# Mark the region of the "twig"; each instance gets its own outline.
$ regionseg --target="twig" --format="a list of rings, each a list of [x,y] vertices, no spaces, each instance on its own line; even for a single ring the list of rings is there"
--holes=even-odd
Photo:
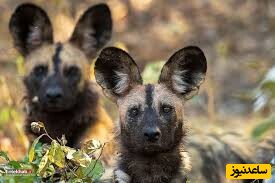
[[[75,173],[69,166],[68,168],[75,177],[78,177],[76,173],[75,175]]]
[[[106,144],[107,143],[104,143],[101,149],[101,151],[99,155],[94,164],[92,169],[87,175],[94,170],[95,167],[98,161],[102,154],[104,148]],[[93,175],[90,177],[93,178]]]
[[[43,127],[44,131],[47,136],[53,141],[54,140],[48,133],[44,125]]]

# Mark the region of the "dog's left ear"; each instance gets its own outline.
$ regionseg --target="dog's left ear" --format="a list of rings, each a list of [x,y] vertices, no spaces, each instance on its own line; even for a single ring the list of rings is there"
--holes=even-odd
[[[84,52],[87,57],[90,58],[94,57],[97,51],[103,47],[109,40],[111,38],[112,30],[112,20],[111,13],[109,7],[105,4],[99,4],[94,6],[93,6],[86,10],[79,20],[75,27],[74,31],[70,39],[70,42]]]
[[[166,87],[185,99],[189,99],[197,93],[200,86],[205,78],[207,67],[207,62],[203,52],[200,48],[194,46],[190,46],[182,49],[173,54],[166,63],[163,67],[161,73],[159,80],[159,84],[164,84]]]

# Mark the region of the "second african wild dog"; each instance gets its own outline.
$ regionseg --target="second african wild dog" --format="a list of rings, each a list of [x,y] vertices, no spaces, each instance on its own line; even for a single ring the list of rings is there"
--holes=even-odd
[[[177,51],[174,55],[172,55],[162,69],[158,84],[148,84],[144,85],[138,68],[133,59],[124,51],[114,47],[105,48],[100,54],[95,64],[95,74],[97,83],[102,87],[105,94],[115,101],[119,109],[120,122],[118,129],[118,139],[120,147],[120,157],[115,175],[115,182],[147,183],[174,182],[185,182],[186,177],[189,167],[189,157],[184,146],[184,141],[187,134],[187,125],[184,119],[183,113],[185,101],[193,96],[198,91],[199,87],[204,80],[207,68],[206,59],[203,52],[198,47],[190,46]]]
[[[17,7],[10,20],[9,27],[16,49],[25,57],[25,70],[24,83],[26,90],[26,100],[28,111],[26,118],[26,129],[29,134],[36,136],[40,134],[31,133],[30,126],[31,122],[40,121],[44,123],[49,134],[54,138],[60,138],[62,134],[65,134],[69,146],[78,146],[80,141],[87,136],[96,138],[105,141],[109,138],[112,126],[112,122],[103,108],[101,107],[99,97],[95,83],[90,82],[89,75],[89,60],[95,57],[97,51],[104,46],[111,36],[112,30],[112,24],[111,13],[107,5],[103,4],[99,4],[91,7],[82,15],[77,23],[70,39],[64,43],[54,43],[52,25],[45,11],[33,4],[25,3]],[[41,140],[47,142],[46,138]]]

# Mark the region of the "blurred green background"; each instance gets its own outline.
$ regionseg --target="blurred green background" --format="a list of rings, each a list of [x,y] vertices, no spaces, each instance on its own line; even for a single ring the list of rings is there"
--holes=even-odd
[[[29,1],[37,4],[47,11],[54,27],[55,41],[63,41],[68,39],[79,16],[90,6],[100,2],[106,2],[110,7],[112,11],[114,30],[112,41],[108,44],[126,49],[134,58],[142,71],[146,82],[156,82],[161,65],[177,50],[188,45],[197,45],[203,49],[208,61],[208,71],[206,81],[201,88],[200,93],[186,104],[186,110],[187,120],[191,121],[193,131],[203,132],[212,131],[222,132],[228,130],[233,130],[252,137],[260,137],[275,127],[274,107],[275,77],[275,1],[263,0],[245,0],[241,1],[235,0],[224,1],[214,0],[195,0],[191,1],[173,0],[110,0],[106,1],[90,0],[75,1],[77,0],[52,0],[48,1],[35,0]],[[13,47],[8,28],[9,19],[15,7],[25,1],[13,0],[0,0],[0,149],[9,152],[10,156],[17,159],[22,158],[26,151],[27,143],[22,126],[23,124],[24,88],[21,81],[24,68],[23,60]],[[116,109],[114,105],[107,105],[111,116],[116,119]],[[106,100],[106,104],[111,103]]]

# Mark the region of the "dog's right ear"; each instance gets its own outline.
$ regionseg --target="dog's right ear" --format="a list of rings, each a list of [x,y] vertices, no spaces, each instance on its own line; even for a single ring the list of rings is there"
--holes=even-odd
[[[105,94],[109,97],[113,99],[123,96],[129,92],[133,87],[137,85],[142,84],[142,79],[138,68],[136,64],[129,54],[122,50],[114,47],[110,47],[102,50],[95,64],[95,77],[97,82],[103,89]]]
[[[14,44],[17,50],[24,56],[28,55],[32,51],[40,46],[45,43],[53,43],[53,32],[51,23],[45,11],[39,7],[35,5],[28,3],[24,3],[17,7],[11,17],[9,24],[9,29],[14,41]]]

